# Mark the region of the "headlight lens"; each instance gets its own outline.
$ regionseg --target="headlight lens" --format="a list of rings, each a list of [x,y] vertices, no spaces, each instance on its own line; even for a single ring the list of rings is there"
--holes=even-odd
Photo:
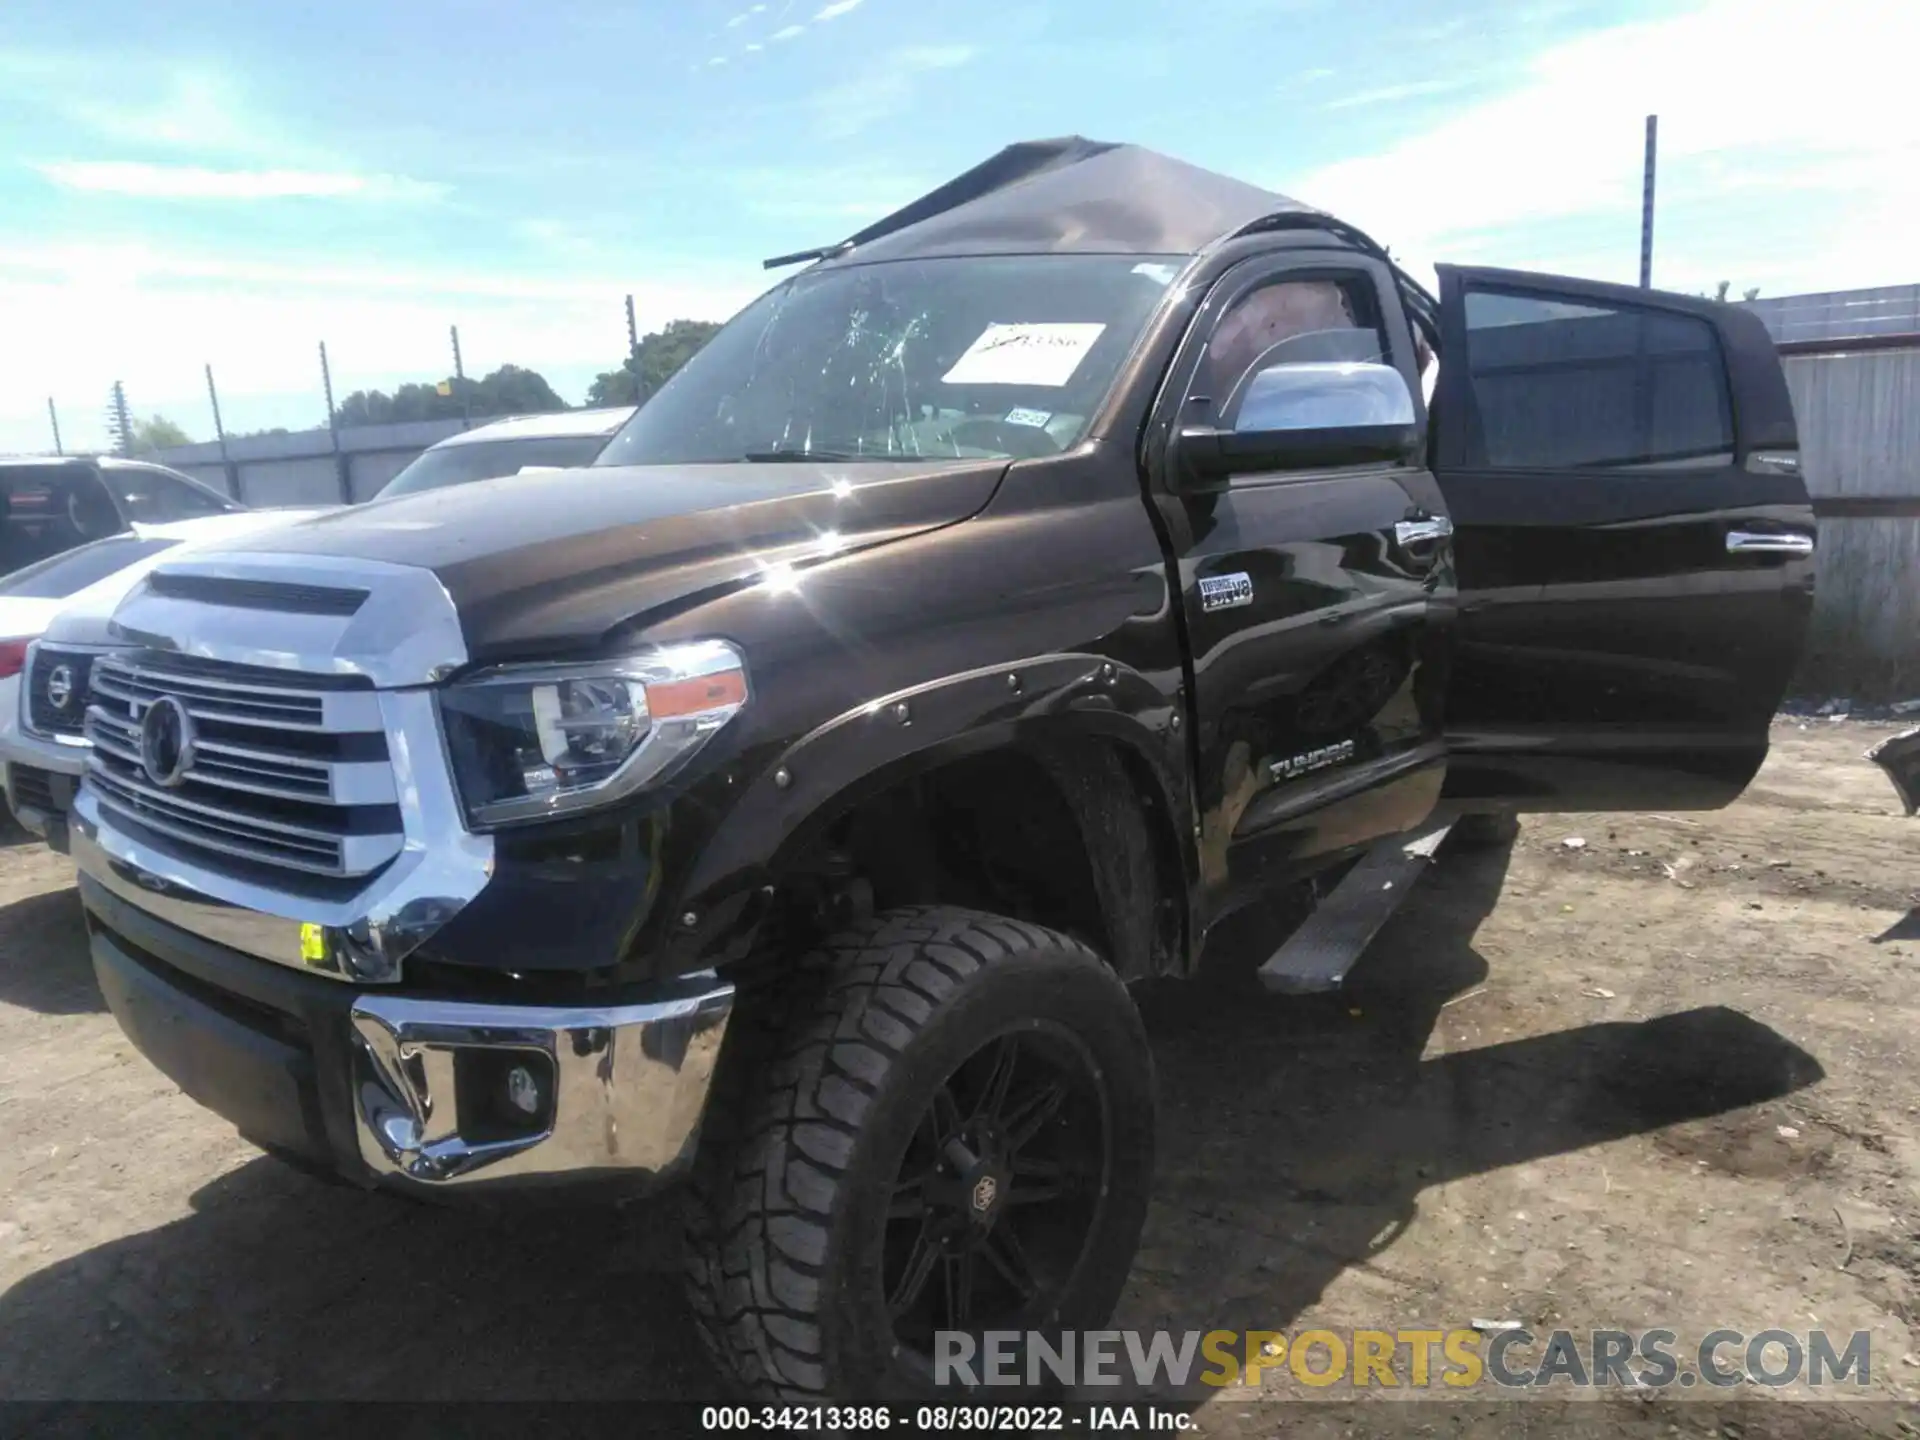
[[[453,765],[470,823],[490,826],[538,819],[606,804],[665,779],[748,702],[744,658],[726,642],[709,641],[650,651],[620,660],[577,664],[500,667],[450,686],[441,693],[440,707]]]

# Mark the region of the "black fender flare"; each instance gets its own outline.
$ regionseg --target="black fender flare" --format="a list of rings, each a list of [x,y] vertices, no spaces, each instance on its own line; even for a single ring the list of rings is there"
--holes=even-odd
[[[703,850],[683,889],[690,914],[722,922],[707,933],[728,953],[716,956],[710,943],[704,963],[726,962],[749,950],[773,888],[847,810],[912,776],[976,754],[1015,747],[1046,768],[1075,814],[1088,854],[1117,969],[1128,978],[1185,963],[1197,870],[1178,676],[1164,687],[1141,672],[1099,654],[1073,653],[1032,657],[943,677],[865,701],[810,729],[751,778]]]

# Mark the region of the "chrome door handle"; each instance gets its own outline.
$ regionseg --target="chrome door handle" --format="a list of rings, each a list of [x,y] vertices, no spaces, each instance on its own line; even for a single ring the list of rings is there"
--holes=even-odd
[[[1453,524],[1448,517],[1433,517],[1419,520],[1404,520],[1396,523],[1394,531],[1396,542],[1403,547],[1432,542],[1449,537],[1453,532]]]
[[[1813,554],[1815,549],[1814,537],[1801,533],[1766,533],[1731,530],[1726,535],[1726,549],[1729,554],[1776,554],[1806,557]]]

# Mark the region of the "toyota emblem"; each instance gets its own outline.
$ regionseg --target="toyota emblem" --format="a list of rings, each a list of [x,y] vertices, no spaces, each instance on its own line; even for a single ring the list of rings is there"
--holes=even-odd
[[[189,714],[179,700],[164,695],[148,706],[140,727],[140,754],[143,771],[152,782],[165,788],[174,788],[183,783],[191,767],[194,755],[194,733]]]
[[[46,698],[56,708],[65,710],[73,695],[73,674],[70,666],[63,663],[54,666],[47,676],[45,687]]]

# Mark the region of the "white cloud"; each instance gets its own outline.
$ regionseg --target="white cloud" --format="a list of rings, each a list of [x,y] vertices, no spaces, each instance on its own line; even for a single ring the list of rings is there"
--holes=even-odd
[[[421,200],[437,198],[447,190],[443,185],[393,175],[275,169],[239,170],[128,161],[66,161],[41,164],[35,167],[47,179],[63,188],[147,199],[250,200],[289,198],[349,198],[379,200]]]
[[[823,138],[846,139],[909,107],[921,75],[930,72],[951,69],[968,63],[979,52],[970,45],[905,46],[879,57],[867,71],[850,80],[813,93],[808,102],[814,112],[816,129]]]
[[[840,234],[860,228],[905,205],[947,177],[870,164],[799,170],[773,166],[744,169],[727,173],[724,181],[749,210],[768,219],[801,227],[792,233],[793,244],[776,247],[791,249],[818,241],[825,232]]]
[[[804,33],[805,25],[797,24],[790,24],[772,33],[768,39],[775,42],[781,42],[795,38]]]
[[[1593,32],[1542,51],[1506,93],[1461,108],[1376,154],[1338,162],[1281,182],[1279,188],[1363,226],[1415,263],[1468,258],[1546,269],[1536,228],[1553,221],[1556,250],[1592,254],[1601,235],[1613,241],[1606,277],[1631,279],[1636,268],[1644,116],[1661,116],[1655,283],[1689,289],[1726,274],[1738,282],[1811,289],[1913,281],[1914,260],[1896,238],[1920,232],[1920,109],[1911,104],[1911,63],[1920,17],[1880,0],[1710,0],[1679,16]],[[1752,177],[1772,177],[1774,203],[1764,222],[1714,223],[1717,203],[1752,203]],[[1836,169],[1858,176],[1857,186],[1809,194],[1806,178]]]
[[[626,348],[623,295],[632,292],[642,332],[679,317],[725,319],[770,282],[758,269],[714,267],[637,283],[626,273],[521,274],[447,269],[260,262],[215,255],[157,253],[137,245],[90,247],[50,243],[0,248],[0,309],[11,333],[35,335],[33,346],[0,346],[0,449],[47,447],[46,399],[55,398],[68,446],[97,445],[106,389],[121,379],[139,413],[166,412],[196,434],[209,434],[200,366],[212,363],[230,428],[322,422],[316,345],[327,341],[337,394],[445,374],[448,367],[447,327],[457,322],[469,370],[479,374],[505,361],[539,368],[574,401],[595,369],[610,368]],[[308,406],[303,421],[273,407],[289,396]]]
[[[815,22],[830,21],[851,12],[860,6],[863,0],[831,0],[813,16]]]
[[[1472,82],[1464,77],[1459,77],[1407,83],[1364,90],[1326,103],[1322,108],[1331,111],[1395,103],[1402,100],[1449,92],[1462,88]]]

